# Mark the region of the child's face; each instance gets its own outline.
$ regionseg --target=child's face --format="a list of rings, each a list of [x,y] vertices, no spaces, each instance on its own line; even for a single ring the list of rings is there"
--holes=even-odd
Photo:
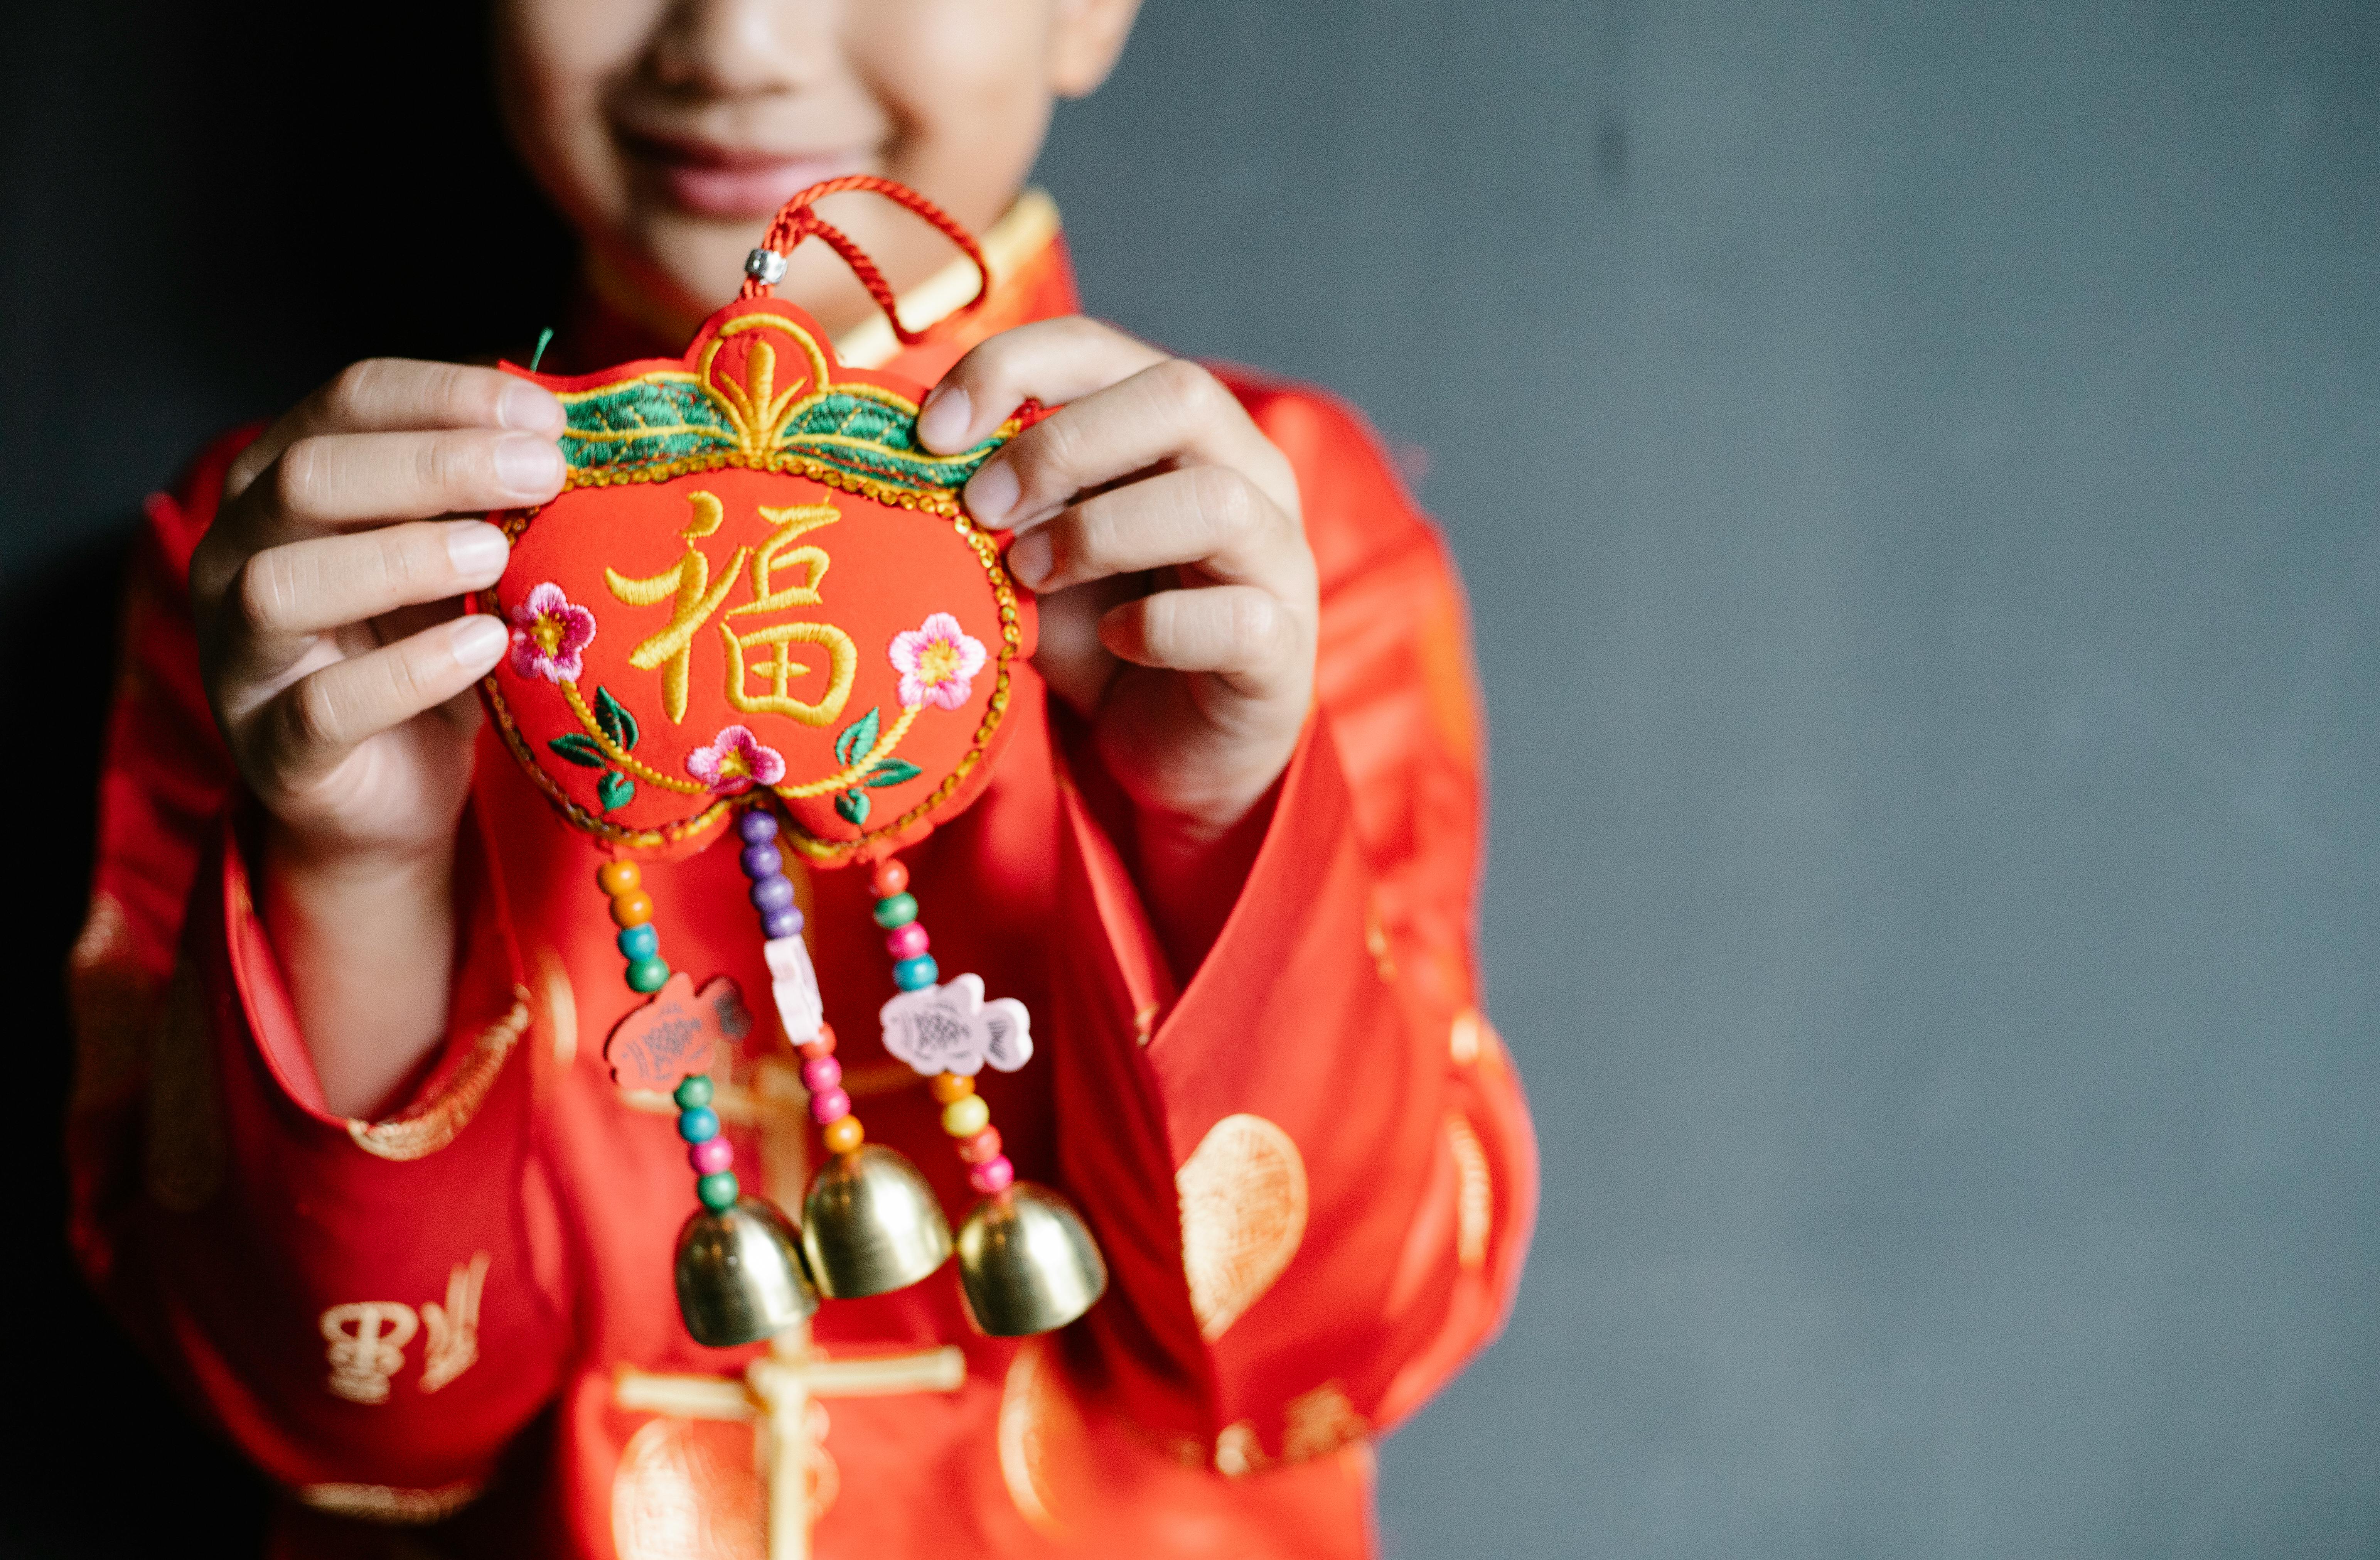
[[[1038,152],[1055,97],[1087,94],[1105,78],[1126,35],[1138,0],[503,0],[497,28],[501,89],[513,135],[536,176],[587,241],[598,286],[658,325],[679,331],[735,295],[746,256],[782,201],[809,183],[854,172],[884,175],[918,189],[978,233],[1014,198]],[[864,195],[840,197],[820,209],[874,258],[898,287],[917,281],[951,258],[947,243],[907,214]],[[800,250],[779,290],[838,330],[871,307],[832,252],[815,243]]]

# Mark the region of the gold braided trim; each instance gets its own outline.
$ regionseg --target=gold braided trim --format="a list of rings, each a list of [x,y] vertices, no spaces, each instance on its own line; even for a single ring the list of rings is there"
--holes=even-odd
[[[300,1487],[297,1496],[305,1505],[342,1517],[388,1525],[407,1526],[432,1524],[456,1512],[480,1495],[485,1486],[479,1481],[462,1481],[428,1490],[353,1483],[320,1483]]]
[[[445,1088],[391,1120],[373,1124],[349,1118],[346,1125],[355,1145],[380,1158],[394,1161],[418,1160],[448,1145],[471,1120],[485,1099],[510,1052],[530,1022],[529,993],[516,988],[516,1001],[508,1014],[481,1032],[473,1052],[457,1069]]]

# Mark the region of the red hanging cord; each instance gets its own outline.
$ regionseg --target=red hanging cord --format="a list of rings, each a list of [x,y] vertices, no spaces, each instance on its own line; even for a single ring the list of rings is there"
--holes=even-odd
[[[796,193],[780,209],[761,240],[761,248],[787,257],[804,238],[816,235],[842,257],[887,317],[898,340],[906,345],[923,340],[923,333],[909,330],[899,318],[894,293],[876,265],[848,236],[815,214],[812,202],[832,194],[861,190],[880,194],[931,224],[965,254],[982,278],[975,297],[956,312],[968,313],[980,307],[990,294],[991,280],[985,258],[975,238],[933,202],[902,184],[876,176],[855,175],[824,181]],[[747,299],[769,296],[772,284],[749,274],[738,296]]]

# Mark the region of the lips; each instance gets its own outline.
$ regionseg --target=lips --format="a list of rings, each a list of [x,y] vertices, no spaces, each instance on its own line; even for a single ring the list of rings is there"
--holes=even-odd
[[[662,197],[683,212],[698,216],[739,219],[767,218],[799,190],[824,180],[867,170],[867,153],[856,149],[791,153],[727,147],[706,141],[623,131],[620,137],[625,150]]]

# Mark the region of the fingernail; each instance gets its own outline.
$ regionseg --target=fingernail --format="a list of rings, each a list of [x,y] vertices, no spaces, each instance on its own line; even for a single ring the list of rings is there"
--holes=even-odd
[[[504,570],[510,549],[503,532],[495,526],[480,521],[470,520],[451,523],[446,530],[445,540],[451,561],[459,577],[477,581],[493,580]]]
[[[1020,481],[1009,463],[1003,460],[995,460],[978,470],[964,490],[967,507],[978,521],[996,528],[1005,519],[1020,497]]]
[[[565,473],[561,454],[552,443],[533,436],[522,435],[499,439],[494,451],[494,468],[499,480],[516,494],[539,497],[548,496],[563,484]]]
[[[458,666],[476,672],[486,670],[503,652],[509,639],[509,633],[503,620],[488,614],[469,614],[456,620],[450,631],[450,652]]]
[[[972,417],[971,397],[963,387],[946,384],[932,390],[920,411],[917,431],[920,445],[941,453],[952,453],[961,448]]]
[[[1054,560],[1054,549],[1045,526],[1028,531],[1015,539],[1008,551],[1008,563],[1011,574],[1029,589],[1039,590],[1050,574]]]
[[[566,411],[558,398],[540,386],[517,381],[507,385],[500,397],[498,410],[501,426],[512,429],[557,434],[566,426]]]

